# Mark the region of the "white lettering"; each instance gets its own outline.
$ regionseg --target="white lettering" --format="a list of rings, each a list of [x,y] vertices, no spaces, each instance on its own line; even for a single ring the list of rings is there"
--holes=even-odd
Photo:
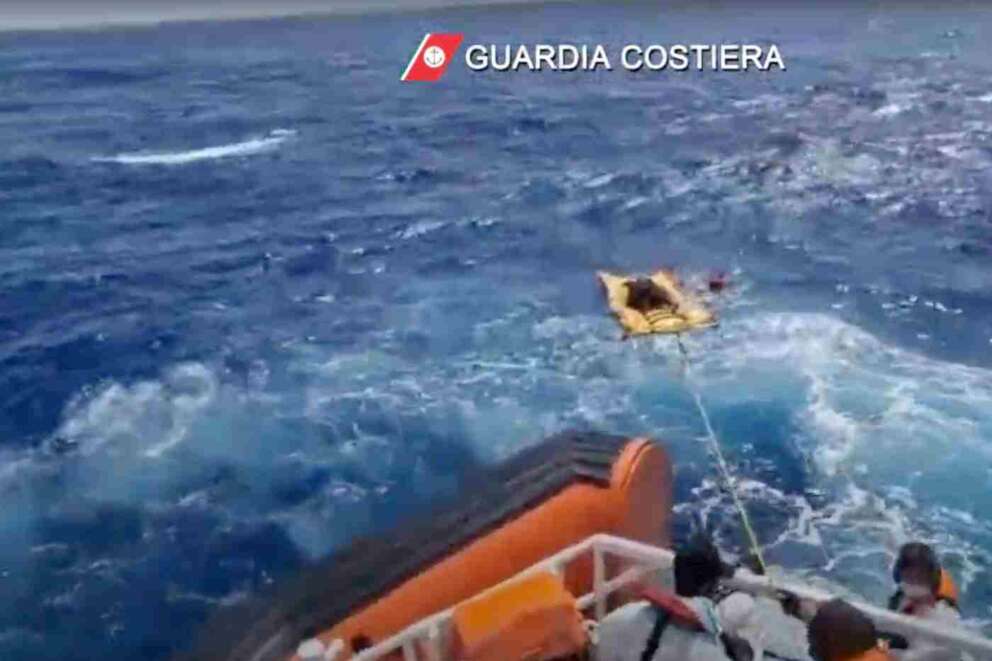
[[[695,68],[700,71],[703,69],[703,54],[708,47],[704,45],[691,45],[689,48],[692,52],[695,58]]]
[[[621,62],[623,69],[636,72],[646,68],[653,71],[671,70],[676,71],[698,70],[735,71],[786,69],[783,57],[777,45],[733,44],[626,44],[621,51]],[[613,69],[608,52],[603,45],[548,44],[520,45],[473,44],[465,50],[465,65],[474,72],[492,69],[497,71],[542,70],[563,71]]]
[[[736,45],[728,45],[720,49],[720,70],[725,71],[735,71],[739,70],[739,47]]]
[[[597,45],[594,51],[591,63],[587,68],[590,70],[596,70],[599,66],[603,66],[606,70],[612,70],[612,67],[607,56],[605,49],[602,45]]]
[[[520,45],[513,59],[512,69],[516,71],[522,66],[530,70],[534,70],[534,64],[531,59],[530,54],[526,46]]]
[[[642,57],[642,51],[640,47],[636,45],[627,45],[622,49],[621,58],[623,68],[629,71],[638,71],[643,67],[644,63]],[[634,55],[634,60],[629,59],[632,52]]]
[[[490,57],[492,68],[499,71],[505,71],[509,70],[511,63],[511,48],[508,44],[503,50],[504,57],[504,61],[500,62],[498,58],[498,53],[495,46],[491,46]]]
[[[579,68],[580,61],[580,57],[578,49],[574,45],[566,44],[559,47],[559,54],[558,69],[565,71],[573,71]],[[571,60],[567,60],[566,56],[571,56]]]
[[[541,70],[544,66],[552,70],[556,69],[555,60],[555,56],[556,50],[554,46],[545,44],[540,44],[535,47],[535,59],[537,68]]]
[[[768,55],[765,61],[765,65],[764,69],[766,70],[772,66],[777,66],[779,70],[785,70],[785,65],[782,59],[781,55],[777,46],[773,44],[769,49]]]
[[[684,45],[674,45],[669,49],[670,65],[673,70],[680,71],[686,71],[689,67],[688,48]]]
[[[761,69],[761,59],[762,50],[760,46],[754,45],[746,45],[743,47],[742,60],[742,67],[745,71],[752,67]]]
[[[471,69],[477,71],[485,70],[489,65],[487,49],[481,45],[471,45],[466,51],[465,58],[467,66]]]
[[[645,51],[645,60],[647,65],[650,70],[664,70],[668,65],[668,53],[664,47],[659,45],[650,45]]]

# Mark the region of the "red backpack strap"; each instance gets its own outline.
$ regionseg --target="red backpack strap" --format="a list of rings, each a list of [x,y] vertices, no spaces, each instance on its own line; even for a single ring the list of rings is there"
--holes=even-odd
[[[651,588],[642,589],[640,596],[654,606],[668,613],[671,617],[673,623],[683,627],[700,631],[704,631],[705,629],[695,612],[673,593]]]

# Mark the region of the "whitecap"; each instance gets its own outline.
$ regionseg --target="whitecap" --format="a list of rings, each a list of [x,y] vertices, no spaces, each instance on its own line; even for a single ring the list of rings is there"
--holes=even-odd
[[[108,157],[96,157],[91,160],[96,162],[129,165],[181,165],[201,161],[260,154],[274,149],[296,134],[294,130],[276,129],[264,137],[250,139],[242,142],[178,152],[126,153]]]
[[[898,104],[889,104],[879,108],[873,112],[873,115],[880,117],[890,117],[901,114],[909,108]]]
[[[403,240],[407,240],[419,237],[439,230],[447,226],[447,222],[443,221],[425,221],[427,220],[414,223],[408,226],[396,233],[395,237]]]
[[[589,180],[584,183],[584,186],[591,189],[600,188],[609,184],[617,177],[617,173],[606,173]]]
[[[216,396],[218,385],[215,375],[204,364],[188,363],[171,368],[163,380],[148,380],[129,385],[114,383],[107,384],[92,395],[78,397],[68,408],[65,419],[55,436],[69,441],[83,454],[93,454],[108,444],[116,445],[115,452],[129,454],[134,453],[154,459],[181,443],[186,437],[190,426],[202,410],[209,406]]]

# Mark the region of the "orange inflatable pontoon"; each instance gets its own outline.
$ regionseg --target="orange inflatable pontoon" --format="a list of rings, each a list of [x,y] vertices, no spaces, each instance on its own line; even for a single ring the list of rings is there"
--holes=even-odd
[[[550,438],[484,475],[473,490],[463,494],[455,505],[439,510],[418,524],[385,536],[359,541],[299,576],[275,594],[220,616],[202,645],[185,659],[220,661],[284,661],[294,658],[296,645],[305,638],[346,641],[345,658],[396,634],[415,622],[461,603],[547,557],[596,533],[608,533],[669,548],[673,469],[665,450],[646,439],[634,439],[591,433],[569,433]],[[570,594],[585,594],[592,584],[592,557],[582,557],[570,564],[564,572],[564,585]]]

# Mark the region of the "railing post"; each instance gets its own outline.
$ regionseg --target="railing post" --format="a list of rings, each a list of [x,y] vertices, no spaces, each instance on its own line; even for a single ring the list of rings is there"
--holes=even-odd
[[[550,558],[534,565],[509,580],[488,588],[483,594],[540,571],[549,571],[560,576],[573,560],[593,555],[593,591],[577,597],[578,608],[584,612],[594,608],[594,617],[600,621],[605,617],[609,596],[623,587],[644,579],[649,573],[672,568],[674,556],[671,551],[631,540],[604,535],[595,535],[556,554]],[[454,605],[404,629],[400,632],[351,658],[372,661],[402,651],[404,661],[417,661],[418,656],[430,661],[443,661],[444,645],[454,610]],[[943,626],[854,602],[854,606],[876,621],[876,625],[886,630],[953,647],[956,651],[969,652],[976,658],[992,659],[992,642],[965,629]],[[822,600],[830,597],[828,593],[806,586],[785,583],[739,571],[728,583],[734,588],[754,595],[771,594],[785,588],[804,599]],[[327,645],[314,638],[303,641],[297,649],[298,656],[305,661],[340,661],[346,650],[344,642],[338,639]],[[611,555],[621,560],[621,569],[616,576],[608,580],[606,558]]]
[[[606,611],[605,584],[606,580],[605,571],[605,561],[603,553],[598,544],[593,544],[594,577],[595,611],[595,617],[597,621],[601,621],[605,617]]]
[[[344,650],[344,642],[340,639],[336,639],[331,642],[326,651],[323,658],[323,661],[337,661],[338,658]]]
[[[440,626],[436,623],[431,626],[428,635],[429,646],[428,644],[430,661],[442,661],[441,636]]]
[[[300,644],[297,649],[297,654],[302,661],[324,661],[325,653],[325,645],[318,639],[314,638],[305,641]]]

